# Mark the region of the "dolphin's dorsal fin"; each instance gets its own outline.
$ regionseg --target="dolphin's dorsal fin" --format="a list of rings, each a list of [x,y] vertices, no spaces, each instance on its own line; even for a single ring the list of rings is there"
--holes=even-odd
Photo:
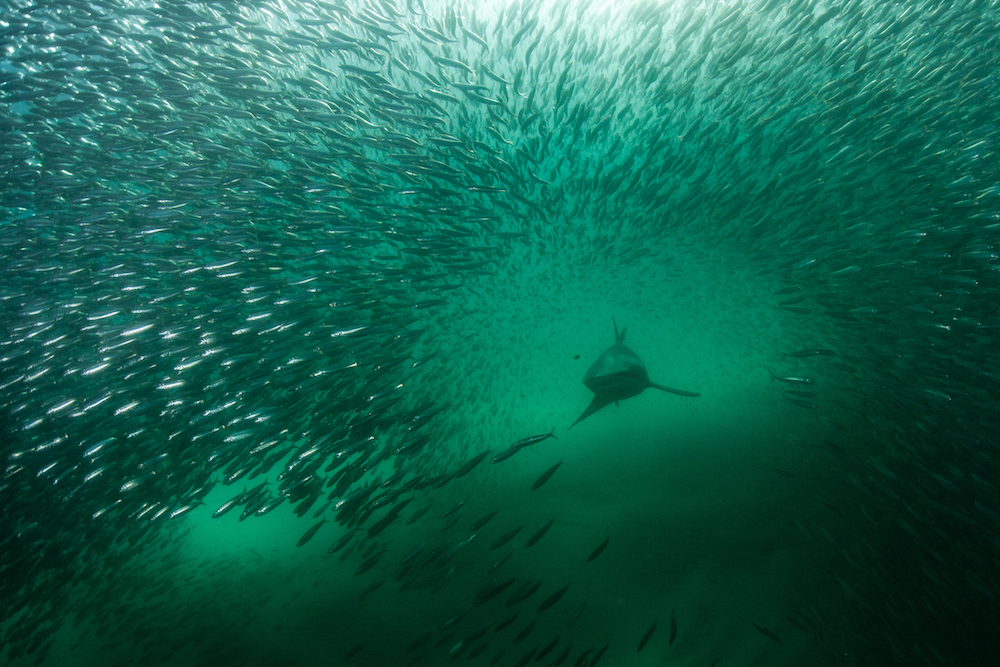
[[[622,329],[620,333],[619,333],[615,319],[613,317],[613,322],[615,331],[615,335],[616,343],[623,342],[625,334],[627,330],[627,327]]]

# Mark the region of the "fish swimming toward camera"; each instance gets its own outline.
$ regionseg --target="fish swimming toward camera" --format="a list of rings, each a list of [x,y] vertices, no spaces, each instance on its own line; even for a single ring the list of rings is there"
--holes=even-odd
[[[570,428],[607,405],[639,394],[650,387],[683,396],[696,397],[701,394],[672,388],[651,382],[644,364],[635,352],[623,343],[627,327],[618,332],[617,323],[613,320],[616,341],[593,363],[584,376],[583,383],[595,394],[591,403]]]

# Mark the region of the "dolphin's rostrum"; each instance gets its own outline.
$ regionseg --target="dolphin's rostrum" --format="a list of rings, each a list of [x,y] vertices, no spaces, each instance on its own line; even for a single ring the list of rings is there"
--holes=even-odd
[[[624,344],[625,328],[619,333],[616,322],[613,320],[616,341],[588,369],[583,379],[584,384],[595,394],[590,404],[570,428],[592,414],[611,403],[637,395],[649,387],[684,396],[697,397],[698,393],[675,389],[651,382],[644,364],[634,351]]]

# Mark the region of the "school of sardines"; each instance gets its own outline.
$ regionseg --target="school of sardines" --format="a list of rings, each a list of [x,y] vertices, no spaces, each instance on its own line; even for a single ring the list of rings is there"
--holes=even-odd
[[[470,522],[461,504],[428,514],[435,490],[554,434],[481,439],[462,412],[493,397],[482,378],[511,372],[457,331],[468,323],[491,327],[485,292],[521,273],[545,275],[551,256],[601,266],[653,260],[668,250],[712,261],[721,249],[747,259],[774,287],[772,309],[804,343],[778,359],[761,380],[795,416],[817,415],[837,427],[841,439],[788,437],[789,444],[824,455],[859,503],[817,498],[827,517],[797,527],[825,550],[845,607],[846,636],[829,637],[820,612],[790,612],[787,623],[824,645],[850,646],[855,664],[967,665],[1000,628],[994,567],[1000,547],[999,424],[1000,146],[1000,5],[996,1],[754,0],[681,2],[346,0],[207,1],[11,0],[0,15],[0,417],[4,471],[0,486],[0,657],[42,664],[66,619],[88,620],[109,638],[132,611],[127,595],[140,588],[166,596],[166,584],[146,579],[145,566],[168,571],[187,516],[218,486],[232,486],[232,498],[213,512],[248,519],[283,507],[306,519],[300,546],[341,527],[328,550],[373,579],[362,599],[392,580],[433,594],[447,583],[460,550],[484,550],[483,586],[454,617],[405,642],[410,663],[597,665],[610,647],[607,638],[566,639],[587,602],[577,600],[566,632],[523,644],[540,616],[573,590],[572,581],[498,579],[514,550],[533,547],[559,518],[508,529],[487,545],[478,532],[502,510]],[[468,537],[422,544],[407,553],[391,541],[395,527],[433,519],[470,524]],[[497,401],[481,432],[499,435],[512,409]],[[463,619],[502,597],[508,605],[473,628]],[[481,375],[451,372],[449,353],[465,354]],[[337,658],[364,663],[368,639]],[[654,620],[626,652],[659,638]],[[595,534],[594,550],[576,558],[593,562],[610,543]],[[777,631],[752,622],[763,637],[781,644]],[[192,630],[190,640],[211,644],[210,631]],[[528,493],[556,474],[561,462],[545,471]],[[155,546],[160,562],[142,562]]]

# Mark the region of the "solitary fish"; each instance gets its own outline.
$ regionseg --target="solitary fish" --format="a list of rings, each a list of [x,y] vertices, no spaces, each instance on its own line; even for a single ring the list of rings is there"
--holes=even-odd
[[[514,667],[525,667],[532,659],[535,655],[538,650],[536,646],[526,653],[518,662],[514,664]]]
[[[830,356],[835,355],[835,351],[828,349],[812,349],[810,350],[802,350],[785,353],[783,357],[789,357],[798,358],[814,356]]]
[[[671,628],[669,640],[669,645],[672,645],[677,635],[677,626],[676,619],[675,610],[672,610],[671,615]]]
[[[520,588],[511,595],[506,604],[510,606],[524,601],[533,595],[540,588],[542,581],[533,582],[529,580],[530,581],[524,583]]]
[[[552,476],[557,469],[564,463],[561,461],[544,472],[534,483],[531,488],[531,490],[536,490],[545,484]]]
[[[558,602],[565,594],[567,592],[571,582],[569,582],[565,586],[554,593],[540,604],[537,610],[540,613],[550,608]]]
[[[470,531],[476,531],[480,529],[488,523],[498,512],[498,510],[494,510],[494,511],[486,515],[477,521],[470,527]]]
[[[489,453],[489,450],[487,450],[473,458],[461,467],[454,475],[455,478],[459,478],[463,477],[473,470]]]
[[[475,648],[471,650],[468,656],[468,660],[471,661],[480,655],[486,650],[489,645],[488,642],[485,642],[480,644]]]
[[[489,546],[489,550],[494,550],[498,548],[515,537],[524,526],[520,526],[508,532],[498,538]]]
[[[545,658],[558,644],[561,638],[557,635],[550,643],[541,649],[538,653],[535,658],[535,662],[539,662]]]
[[[638,645],[637,652],[641,652],[652,636],[657,626],[657,622],[655,619],[654,622],[648,630],[641,639]]]
[[[298,541],[297,546],[300,547],[304,545],[310,541],[315,535],[321,526],[328,521],[324,519],[318,523],[310,528]]]
[[[782,643],[780,638],[774,633],[768,629],[760,626],[752,622],[752,625],[762,634],[766,637],[778,643]]]
[[[554,427],[549,433],[540,435],[530,436],[516,442],[511,446],[519,449],[528,446],[536,444],[549,438],[557,438],[554,434]]]
[[[792,376],[777,376],[772,371],[772,381],[776,380],[780,382],[791,384],[806,384],[810,385],[813,384],[813,380],[809,378]]]
[[[608,537],[593,551],[587,559],[588,563],[592,561],[598,557],[608,545],[610,537]]]
[[[547,523],[543,526],[527,540],[525,544],[525,548],[530,547],[540,540],[554,523],[554,518]]]
[[[491,573],[495,572],[501,566],[509,559],[516,549],[516,542],[502,555],[490,566],[489,571]]]
[[[519,614],[519,611],[514,613],[511,617],[497,625],[495,629],[494,628],[494,633],[499,632],[508,627],[514,623]]]
[[[503,461],[509,458],[518,452],[522,448],[515,446],[502,451],[491,459],[491,463],[495,464]]]
[[[805,409],[818,409],[819,406],[813,402],[802,399],[795,398],[784,396],[783,399],[784,401]]]
[[[811,391],[793,390],[785,390],[783,393],[787,395],[805,398],[812,398],[816,396],[816,393]]]
[[[611,403],[638,395],[650,387],[683,396],[698,397],[698,393],[675,389],[651,382],[644,364],[634,351],[624,344],[626,329],[619,332],[613,319],[616,341],[594,363],[585,374],[583,382],[594,394],[591,403],[570,428],[592,414]]]
[[[528,625],[523,628],[521,632],[514,638],[513,643],[518,643],[523,640],[535,629],[536,619],[533,619]]]
[[[589,667],[595,667],[608,649],[610,644],[609,642],[596,653],[593,659],[589,664]]]
[[[549,433],[527,437],[514,443],[511,447],[499,453],[491,459],[491,463],[498,463],[508,459],[523,448],[537,443],[549,438],[555,438],[554,432],[554,428]]]
[[[473,602],[473,606],[478,607],[494,598],[502,592],[513,583],[516,579],[511,579],[505,582],[488,587],[479,593]]]

